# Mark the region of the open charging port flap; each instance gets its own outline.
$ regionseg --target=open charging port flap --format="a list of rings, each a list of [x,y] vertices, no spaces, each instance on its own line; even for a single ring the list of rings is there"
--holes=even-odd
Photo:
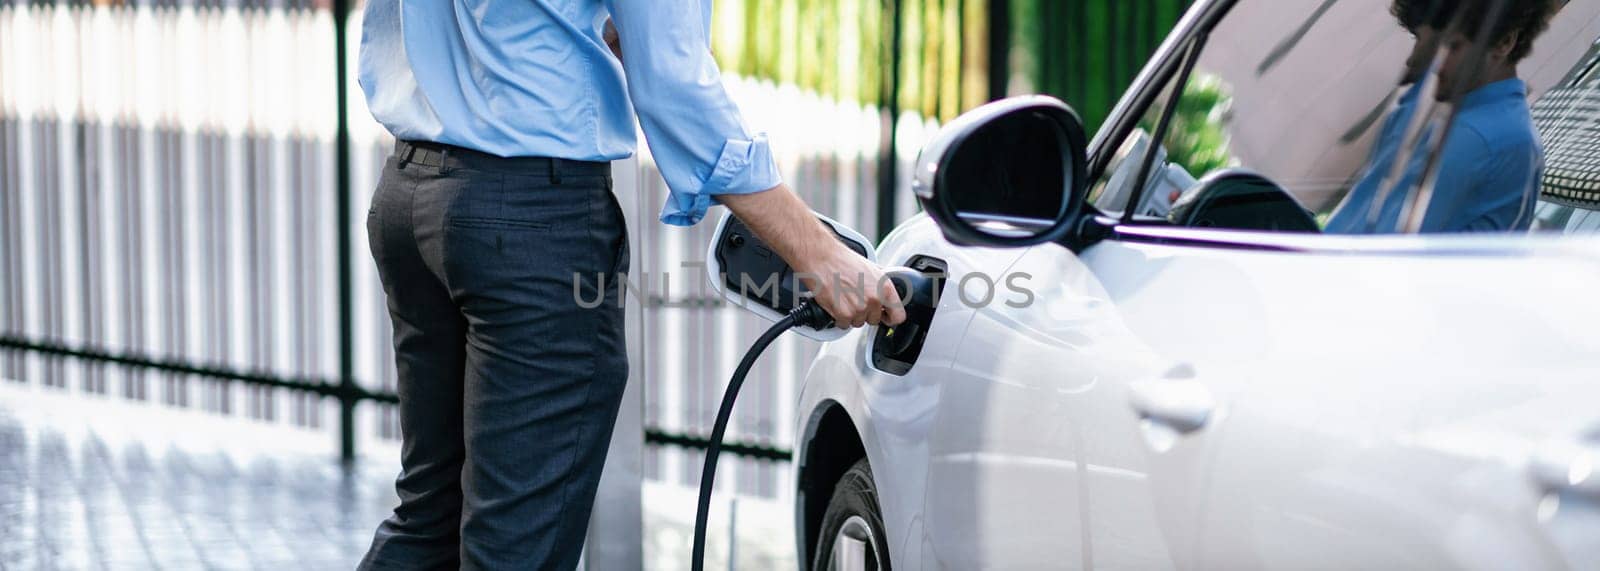
[[[921,353],[947,279],[947,264],[941,259],[919,255],[910,259],[906,266],[920,274],[923,279],[914,281],[910,285],[910,295],[905,299],[906,321],[895,327],[880,327],[875,331],[869,356],[872,367],[883,372],[899,376],[907,374],[915,364]]]

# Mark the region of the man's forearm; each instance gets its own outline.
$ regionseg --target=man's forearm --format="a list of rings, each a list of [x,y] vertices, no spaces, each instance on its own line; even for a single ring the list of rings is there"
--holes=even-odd
[[[756,193],[736,195],[722,195],[717,198],[725,205],[793,267],[800,272],[814,273],[817,268],[811,266],[815,261],[834,255],[841,246],[799,197],[787,185],[782,184],[772,189]]]
[[[719,200],[731,210],[799,274],[807,275],[806,284],[819,304],[834,317],[841,328],[886,322],[892,325],[901,323],[906,315],[893,287],[887,282],[881,269],[842,244],[832,233],[786,185],[780,184],[772,189],[751,194],[718,196]]]

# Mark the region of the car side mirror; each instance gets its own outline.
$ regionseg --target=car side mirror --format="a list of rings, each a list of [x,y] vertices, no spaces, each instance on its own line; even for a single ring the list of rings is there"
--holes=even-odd
[[[1069,106],[1048,96],[1023,96],[996,101],[970,111],[945,126],[918,156],[912,188],[925,210],[936,221],[946,238],[957,244],[1008,247],[1021,247],[1057,240],[1070,230],[1082,211],[1086,186],[1086,138],[1081,120]]]

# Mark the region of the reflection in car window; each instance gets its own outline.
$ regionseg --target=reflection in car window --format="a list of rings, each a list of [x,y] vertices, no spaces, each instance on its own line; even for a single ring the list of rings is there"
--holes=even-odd
[[[1283,202],[1298,204],[1335,232],[1524,230],[1554,208],[1533,203],[1542,188],[1549,195],[1551,176],[1540,176],[1550,136],[1542,121],[1537,125],[1527,106],[1567,77],[1589,52],[1600,17],[1600,2],[1570,3],[1548,18],[1562,0],[1515,0],[1493,28],[1489,58],[1500,57],[1515,75],[1456,72],[1472,46],[1456,29],[1472,29],[1473,17],[1454,18],[1444,6],[1465,6],[1480,17],[1495,0],[1241,0],[1211,34],[1189,82],[1179,91],[1165,85],[1162,101],[1176,93],[1181,98],[1169,131],[1154,151],[1157,161],[1144,183],[1135,214],[1167,218],[1176,202],[1196,202],[1192,194],[1211,191],[1206,182],[1221,170],[1248,171],[1272,181],[1285,195],[1263,203],[1262,212],[1292,213]],[[1163,102],[1156,102],[1136,133],[1116,143],[1118,151],[1091,194],[1101,211],[1122,213],[1134,193],[1129,171],[1136,171]],[[1567,137],[1596,145],[1593,127]],[[1248,228],[1291,228],[1299,225],[1264,221]],[[1600,109],[1600,91],[1589,111]]]
[[[1547,157],[1543,183],[1542,200],[1536,211],[1535,230],[1581,234],[1600,233],[1600,179],[1600,69],[1600,43],[1591,46],[1588,52],[1557,86],[1545,94],[1533,107],[1534,120],[1541,134]]]
[[[1166,137],[1154,150],[1156,154],[1136,213],[1143,216],[1164,216],[1183,191],[1199,182],[1191,173],[1202,173],[1237,165],[1228,152],[1227,133],[1223,125],[1227,119],[1230,97],[1216,77],[1192,76],[1178,103]],[[1162,94],[1139,121],[1137,130],[1122,145],[1107,166],[1106,175],[1091,189],[1090,200],[1102,212],[1119,214],[1132,197],[1134,182],[1141,159],[1150,151],[1150,135],[1172,95],[1174,79],[1169,81]]]

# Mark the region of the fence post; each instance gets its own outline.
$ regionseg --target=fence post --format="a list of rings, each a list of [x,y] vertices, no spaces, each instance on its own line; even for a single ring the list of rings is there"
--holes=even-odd
[[[1011,25],[1010,0],[988,0],[987,16],[988,20],[988,100],[993,101],[1005,98],[1009,92],[1010,69]]]
[[[902,0],[883,0],[883,5],[889,9],[892,19],[888,52],[890,62],[887,82],[880,86],[883,119],[880,143],[879,185],[877,196],[876,229],[877,238],[880,242],[893,229],[896,210],[895,198],[897,193],[899,157],[896,146],[899,116],[901,111],[900,98],[901,47],[903,31],[902,12]],[[880,55],[884,52],[880,45]]]
[[[360,394],[354,380],[353,267],[351,224],[351,188],[350,139],[347,112],[348,95],[347,42],[346,31],[349,12],[349,0],[331,0],[332,18],[335,27],[336,121],[335,135],[336,232],[337,237],[339,354],[340,450],[341,460],[349,464],[355,457],[354,413]]]

